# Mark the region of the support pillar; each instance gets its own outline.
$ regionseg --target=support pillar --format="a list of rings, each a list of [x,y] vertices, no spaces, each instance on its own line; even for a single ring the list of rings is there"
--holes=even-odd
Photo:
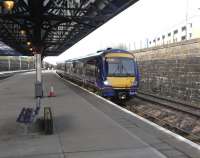
[[[8,58],[8,71],[10,71],[11,67],[11,63],[10,56]]]
[[[19,56],[19,65],[21,71],[22,69],[22,65],[21,60],[21,56]]]
[[[41,54],[35,54],[35,57],[36,61],[35,59],[36,63],[36,75],[35,90],[35,95],[36,99],[38,97],[43,97],[43,92],[42,79],[42,75],[41,64],[42,66],[41,61]]]

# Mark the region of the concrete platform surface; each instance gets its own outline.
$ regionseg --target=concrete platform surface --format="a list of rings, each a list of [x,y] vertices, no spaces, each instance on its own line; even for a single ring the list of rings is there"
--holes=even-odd
[[[51,98],[45,97],[42,100],[42,106],[52,106],[54,118],[54,125],[55,135],[45,135],[35,130],[29,130],[29,133],[24,133],[24,129],[22,125],[16,123],[16,119],[22,107],[31,107],[35,104],[34,93],[34,88],[35,76],[34,72],[19,74],[0,82],[0,158],[200,158],[200,151],[184,142],[177,139],[159,130],[147,123],[142,121],[136,117],[128,114],[105,101],[92,95],[87,92],[60,79],[53,72],[45,71],[43,76],[44,86],[44,91],[46,96],[52,85],[55,89],[56,97]],[[39,114],[43,115],[43,110],[41,110]]]

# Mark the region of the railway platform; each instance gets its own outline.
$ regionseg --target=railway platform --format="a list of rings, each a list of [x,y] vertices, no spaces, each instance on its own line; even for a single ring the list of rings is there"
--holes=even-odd
[[[150,122],[136,115],[131,113],[116,105],[84,90],[74,85],[59,78],[54,72],[48,71],[44,71],[43,75],[44,91],[44,96],[47,96],[51,86],[53,86],[55,91],[56,97],[44,97],[41,101],[41,106],[51,106],[54,118],[54,135],[45,135],[34,129],[30,129],[28,133],[24,133],[23,128],[20,124],[16,122],[17,115],[24,106],[31,106],[35,105],[34,90],[35,75],[34,72],[29,72],[15,75],[0,82],[0,158],[200,158],[200,147],[197,145]],[[43,113],[42,108],[40,112]]]

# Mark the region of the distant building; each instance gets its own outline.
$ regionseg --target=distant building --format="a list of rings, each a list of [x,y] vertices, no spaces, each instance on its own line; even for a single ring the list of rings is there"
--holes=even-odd
[[[173,43],[182,41],[187,40],[198,38],[200,38],[200,17],[195,17],[197,18],[193,18],[189,20],[188,21],[186,25],[186,22],[182,23],[168,31],[158,36],[148,40],[148,47],[158,46],[161,45]]]

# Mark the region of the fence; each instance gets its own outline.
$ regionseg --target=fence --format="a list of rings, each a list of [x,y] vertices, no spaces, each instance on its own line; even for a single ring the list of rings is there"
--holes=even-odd
[[[30,57],[18,56],[0,56],[0,71],[6,71],[23,70],[34,69],[35,67],[34,57]]]

